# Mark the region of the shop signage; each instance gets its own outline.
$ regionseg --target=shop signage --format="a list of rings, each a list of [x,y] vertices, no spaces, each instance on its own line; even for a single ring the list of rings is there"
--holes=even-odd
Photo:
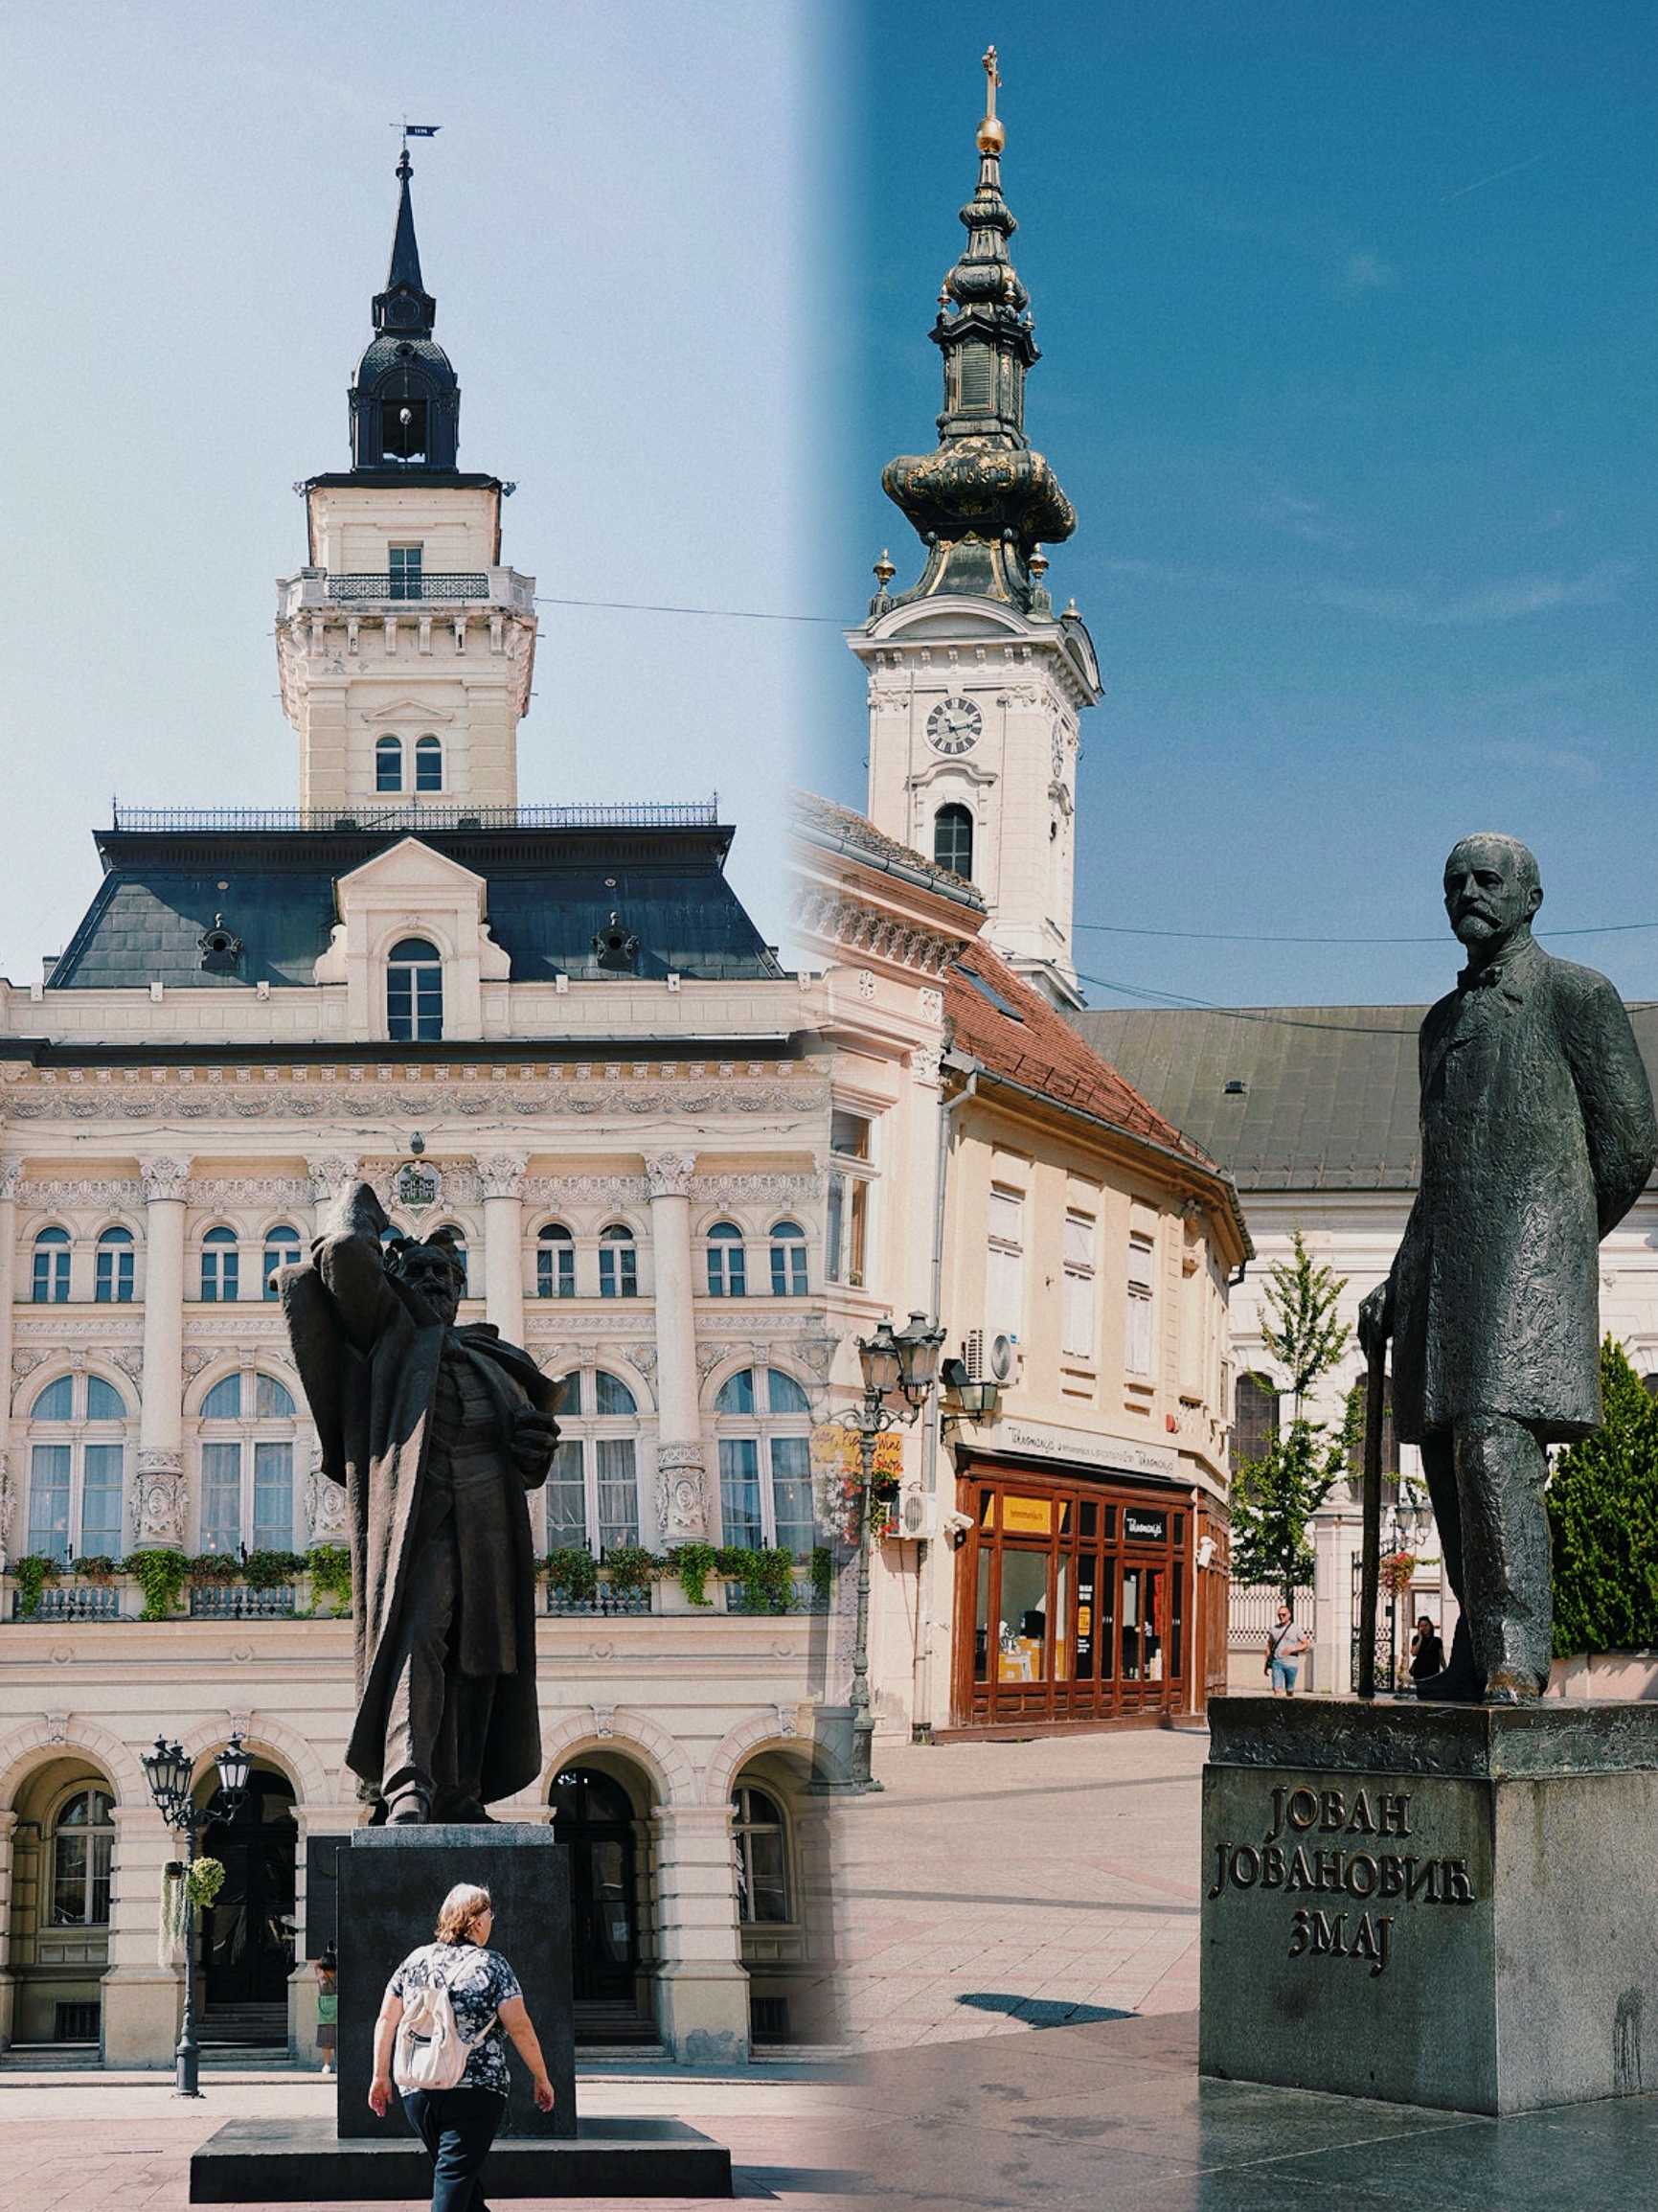
[[[1162,1544],[1168,1540],[1168,1516],[1166,1512],[1149,1512],[1133,1507],[1125,1507],[1124,1513],[1124,1534],[1125,1542]]]
[[[809,1454],[811,1467],[819,1472],[834,1472],[856,1477],[861,1475],[860,1438],[837,1424],[824,1424],[811,1430]],[[878,1478],[900,1478],[903,1471],[903,1440],[901,1434],[890,1430],[875,1437],[874,1473]]]
[[[1027,1534],[1048,1536],[1052,1535],[1053,1516],[1053,1499],[1004,1494],[1002,1502],[1002,1526],[1004,1534]]]
[[[991,1430],[981,1426],[974,1432],[974,1448],[990,1453],[1035,1455],[1122,1472],[1174,1480],[1179,1478],[1179,1454],[1173,1448],[1096,1432],[1033,1423],[1014,1417],[1003,1417]]]

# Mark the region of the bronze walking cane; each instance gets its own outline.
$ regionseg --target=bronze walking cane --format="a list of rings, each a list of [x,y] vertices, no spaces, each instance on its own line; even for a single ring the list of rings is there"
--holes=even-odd
[[[1375,1633],[1378,1591],[1383,1429],[1385,1414],[1386,1338],[1374,1344],[1368,1358],[1363,1465],[1363,1525],[1357,1696],[1368,1700],[1375,1697]]]

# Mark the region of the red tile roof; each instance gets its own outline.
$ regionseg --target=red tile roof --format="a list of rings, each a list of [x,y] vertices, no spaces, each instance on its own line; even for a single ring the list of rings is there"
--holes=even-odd
[[[1211,1156],[1161,1115],[1107,1062],[1093,1051],[1050,1002],[1029,986],[982,940],[969,946],[945,977],[945,1009],[955,1025],[954,1049],[981,1061],[988,1071],[1172,1152],[1212,1174],[1219,1173]],[[985,990],[1011,1010],[1003,1012]]]

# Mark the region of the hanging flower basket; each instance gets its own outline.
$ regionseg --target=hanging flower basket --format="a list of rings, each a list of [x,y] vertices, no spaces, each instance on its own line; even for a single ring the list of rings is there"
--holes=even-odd
[[[1419,1562],[1417,1557],[1409,1552],[1401,1551],[1383,1556],[1379,1562],[1378,1576],[1379,1588],[1396,1598],[1401,1596],[1409,1589]]]

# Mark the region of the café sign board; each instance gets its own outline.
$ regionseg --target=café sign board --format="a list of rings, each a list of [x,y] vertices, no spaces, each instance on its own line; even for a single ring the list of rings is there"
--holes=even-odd
[[[973,1433],[974,1449],[988,1454],[1039,1456],[1123,1473],[1173,1481],[1180,1479],[1179,1454],[1173,1448],[1100,1432],[1032,1422],[1006,1415],[991,1427],[978,1426]]]

